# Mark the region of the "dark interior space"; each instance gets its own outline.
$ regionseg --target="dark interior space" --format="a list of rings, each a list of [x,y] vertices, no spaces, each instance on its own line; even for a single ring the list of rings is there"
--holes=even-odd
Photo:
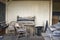
[[[4,22],[3,21],[5,22],[5,15],[6,11],[5,8],[6,10],[6,5],[4,3],[0,2],[0,22]]]
[[[55,24],[59,22],[60,20],[60,5],[59,7],[60,3],[60,0],[53,0],[53,5],[52,9],[53,7],[52,16],[52,24]]]

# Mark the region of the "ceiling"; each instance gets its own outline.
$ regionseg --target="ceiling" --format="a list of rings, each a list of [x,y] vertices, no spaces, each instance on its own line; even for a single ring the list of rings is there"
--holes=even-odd
[[[6,3],[4,2],[8,1],[51,1],[49,0],[0,0],[0,2]],[[53,0],[53,2],[60,2],[60,0]]]
[[[47,0],[12,0],[15,1],[49,1]]]
[[[52,1],[50,0],[6,0],[9,1]],[[54,2],[60,2],[60,0],[51,0]]]
[[[47,0],[12,0],[15,1],[49,1]]]
[[[14,1],[51,1],[49,0],[11,0]],[[55,2],[59,2],[60,0],[52,0]]]

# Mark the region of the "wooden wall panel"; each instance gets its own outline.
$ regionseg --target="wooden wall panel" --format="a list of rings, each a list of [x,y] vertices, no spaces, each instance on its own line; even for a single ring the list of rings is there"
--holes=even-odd
[[[59,20],[58,16],[53,16],[52,19],[52,24],[55,24],[59,22]]]

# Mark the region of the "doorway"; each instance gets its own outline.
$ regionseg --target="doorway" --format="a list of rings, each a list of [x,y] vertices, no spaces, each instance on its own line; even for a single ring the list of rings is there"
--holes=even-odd
[[[56,23],[60,22],[60,12],[53,12],[52,20],[52,24],[56,24]]]
[[[60,5],[59,7],[60,3],[60,0],[55,0],[51,1],[53,2],[53,7],[52,18],[52,24],[56,24],[56,23],[60,22]]]
[[[6,5],[4,3],[0,2],[0,22],[5,22],[5,14],[6,10],[5,12]]]

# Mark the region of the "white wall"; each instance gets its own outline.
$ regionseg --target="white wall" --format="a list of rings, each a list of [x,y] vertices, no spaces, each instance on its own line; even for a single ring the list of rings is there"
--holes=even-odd
[[[49,11],[50,7],[49,6],[49,1],[13,1],[9,3],[8,2],[6,9],[7,7],[6,12],[6,22],[8,23],[12,21],[16,21],[17,20],[17,16],[24,17],[35,16],[36,18],[36,26],[42,26],[43,24],[46,20],[50,21],[49,18],[49,13],[50,9]],[[51,13],[52,12],[50,12],[50,13]]]

